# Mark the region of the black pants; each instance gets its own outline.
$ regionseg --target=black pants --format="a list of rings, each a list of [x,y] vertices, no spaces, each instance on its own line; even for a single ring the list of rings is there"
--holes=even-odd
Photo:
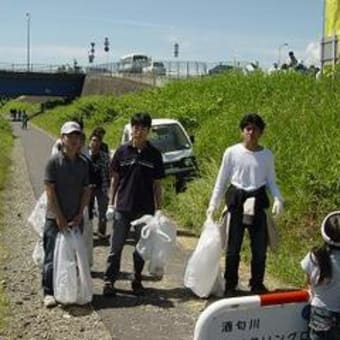
[[[131,221],[141,218],[142,214],[138,214],[118,211],[115,211],[113,223],[113,232],[111,236],[110,252],[107,261],[107,268],[104,274],[104,280],[114,282],[117,278],[120,271],[121,254],[129,231],[131,226]],[[141,280],[142,276],[142,272],[144,265],[144,260],[135,249],[133,254],[133,258],[135,277],[136,280]],[[135,227],[136,233],[136,242],[138,242],[140,235],[141,229],[144,225],[140,225]]]
[[[266,219],[266,215],[264,210],[258,211],[255,216],[254,223],[250,226],[246,226],[242,223],[243,211],[236,210],[231,212],[230,221],[228,243],[226,254],[226,267],[225,271],[226,289],[231,289],[236,288],[238,281],[238,273],[240,258],[240,252],[245,230],[247,227],[249,233],[252,258],[251,261],[251,276],[249,284],[252,288],[263,283],[265,270],[267,243],[268,243]]]
[[[53,295],[53,267],[54,251],[56,239],[59,230],[57,225],[56,220],[51,219],[47,219],[45,223],[43,237],[44,259],[43,265],[42,278],[42,283],[44,295]]]
[[[99,222],[98,225],[98,232],[103,233],[101,234],[106,234],[106,212],[108,205],[108,200],[109,202],[108,196],[106,192],[103,192],[102,188],[98,187],[100,188],[95,188],[92,190],[89,205],[89,219],[92,220],[94,216],[93,217],[93,212],[95,203],[95,199],[97,200],[99,216],[98,217]]]

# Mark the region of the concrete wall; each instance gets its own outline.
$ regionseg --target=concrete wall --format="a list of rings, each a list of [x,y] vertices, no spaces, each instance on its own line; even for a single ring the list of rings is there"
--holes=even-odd
[[[121,95],[126,93],[149,89],[153,86],[152,85],[143,83],[137,80],[128,79],[116,77],[112,77],[111,75],[94,75],[88,74],[85,79],[83,88],[81,96],[92,95],[102,95],[106,94]]]

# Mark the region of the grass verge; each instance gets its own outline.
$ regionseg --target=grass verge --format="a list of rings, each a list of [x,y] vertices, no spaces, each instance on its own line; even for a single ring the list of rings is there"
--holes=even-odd
[[[10,163],[10,157],[11,151],[13,144],[13,139],[11,129],[9,123],[4,119],[0,115],[0,151],[1,149],[0,158],[0,197],[3,198],[3,192],[7,176]],[[2,282],[3,282],[1,271],[0,272],[0,332],[6,326],[7,304]],[[4,246],[1,242],[1,236],[0,238],[0,265],[4,264],[3,262],[6,257],[5,254],[5,250]],[[2,222],[3,218],[3,213],[0,207],[0,235],[4,230],[4,226]]]

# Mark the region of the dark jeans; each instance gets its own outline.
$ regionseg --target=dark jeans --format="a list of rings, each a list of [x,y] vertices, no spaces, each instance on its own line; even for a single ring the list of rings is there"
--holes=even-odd
[[[113,223],[113,232],[111,236],[110,252],[107,261],[107,268],[104,274],[104,280],[114,282],[117,278],[120,271],[121,254],[129,231],[131,226],[131,221],[135,220],[141,217],[143,214],[130,213],[128,212],[115,211]],[[142,277],[142,272],[144,265],[144,260],[135,249],[133,256],[133,261],[134,265],[135,279],[140,281]],[[140,226],[135,226],[136,236],[136,242],[138,242],[143,225],[138,225]]]
[[[44,229],[43,237],[44,259],[42,275],[42,283],[44,295],[53,295],[53,263],[55,243],[58,232],[58,227],[56,221],[51,219],[46,219]]]
[[[266,215],[264,210],[258,211],[255,216],[254,223],[250,226],[246,226],[242,223],[243,211],[236,210],[231,212],[230,221],[228,243],[226,254],[226,268],[225,273],[226,285],[226,289],[231,289],[236,288],[238,281],[238,273],[240,258],[240,252],[245,230],[247,227],[249,234],[252,258],[251,261],[251,278],[249,282],[250,287],[254,287],[263,284],[265,269],[267,244],[268,242],[266,220]]]
[[[93,217],[93,212],[95,200],[96,198],[97,202],[99,215],[98,219],[99,221],[98,227],[98,231],[105,235],[106,231],[106,212],[108,205],[108,201],[109,201],[107,193],[103,192],[104,191],[100,188],[94,188],[92,191],[90,200],[89,205],[89,219],[92,220],[94,216]]]

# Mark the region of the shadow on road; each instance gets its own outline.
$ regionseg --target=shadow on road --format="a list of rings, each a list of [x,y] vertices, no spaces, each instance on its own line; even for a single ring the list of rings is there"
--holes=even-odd
[[[137,296],[133,294],[131,290],[117,289],[117,295],[114,297],[109,297],[97,294],[94,295],[92,304],[96,310],[108,308],[116,308],[133,307],[141,305],[147,305],[156,306],[162,308],[174,308],[175,306],[174,302],[170,300],[176,300],[176,302],[185,302],[189,300],[195,300],[196,298],[190,292],[190,291],[183,287],[177,287],[179,288],[167,289],[149,288],[145,288],[145,295],[141,296]]]

